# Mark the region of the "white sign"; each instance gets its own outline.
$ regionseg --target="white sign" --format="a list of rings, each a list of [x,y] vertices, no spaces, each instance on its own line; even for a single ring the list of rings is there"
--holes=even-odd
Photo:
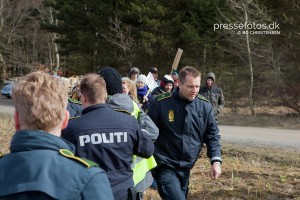
[[[153,76],[151,72],[149,72],[147,76],[147,86],[148,86],[150,91],[152,92],[157,86],[158,88],[158,85]]]

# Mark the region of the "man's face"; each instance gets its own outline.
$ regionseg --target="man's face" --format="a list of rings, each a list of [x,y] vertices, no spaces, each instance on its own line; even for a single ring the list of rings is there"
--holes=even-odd
[[[212,87],[212,86],[214,82],[212,78],[207,78],[206,83],[208,87]]]
[[[178,84],[179,89],[179,93],[180,97],[181,97],[190,101],[194,100],[197,96],[200,88],[200,76],[195,78],[196,77],[190,76],[192,75],[187,75],[185,79],[185,82],[183,83],[179,81],[179,86]]]
[[[172,83],[168,83],[164,86],[166,87],[164,88],[166,92],[170,92],[172,90],[173,86],[173,84]]]

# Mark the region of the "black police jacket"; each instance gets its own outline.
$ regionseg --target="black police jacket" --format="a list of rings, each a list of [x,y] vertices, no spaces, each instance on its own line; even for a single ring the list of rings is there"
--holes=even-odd
[[[154,156],[159,166],[162,165],[167,165],[176,168],[192,168],[196,161],[201,150],[202,143],[206,142],[208,150],[208,155],[212,163],[216,161],[221,161],[221,149],[219,140],[220,140],[219,130],[216,123],[212,109],[211,104],[201,96],[192,101],[183,100],[179,97],[178,90],[177,90],[172,93],[165,93],[157,96],[150,104],[147,112],[148,114],[160,130],[159,136],[155,143],[155,151]]]
[[[87,158],[99,164],[100,167],[106,171],[110,182],[115,199],[127,199],[127,190],[134,185],[132,177],[133,173],[131,169],[133,154],[144,158],[148,158],[153,154],[154,148],[153,143],[148,135],[143,134],[140,129],[137,120],[129,114],[115,111],[110,108],[108,104],[98,104],[85,108],[82,112],[82,116],[79,118],[71,120],[67,128],[63,130],[62,137],[75,144],[76,148],[75,154],[81,157]]]

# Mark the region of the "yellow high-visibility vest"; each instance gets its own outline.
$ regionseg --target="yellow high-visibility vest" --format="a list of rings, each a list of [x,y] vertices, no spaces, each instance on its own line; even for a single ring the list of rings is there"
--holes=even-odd
[[[157,166],[157,164],[153,156],[147,159],[139,157],[135,155],[133,157],[133,161],[131,165],[131,167],[133,171],[133,177],[134,185],[136,185],[144,179],[146,175],[146,173]],[[133,116],[138,120],[140,109],[136,102],[132,101],[134,106],[134,111],[130,114]]]

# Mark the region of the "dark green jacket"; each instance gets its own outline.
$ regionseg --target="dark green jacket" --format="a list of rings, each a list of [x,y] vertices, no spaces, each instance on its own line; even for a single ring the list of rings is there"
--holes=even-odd
[[[74,146],[61,138],[55,136],[46,132],[40,131],[17,131],[12,139],[10,148],[11,152],[0,159],[0,199],[24,200],[45,199],[77,200],[90,199],[113,199],[112,193],[108,179],[104,171],[97,167],[88,167],[89,161],[85,165],[82,159],[73,158],[68,158],[58,151],[63,148],[74,152]]]

